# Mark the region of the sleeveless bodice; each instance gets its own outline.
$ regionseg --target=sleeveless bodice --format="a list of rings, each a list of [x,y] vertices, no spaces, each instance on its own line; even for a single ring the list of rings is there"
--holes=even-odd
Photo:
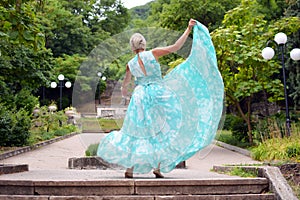
[[[130,70],[132,74],[135,78],[135,81],[136,85],[143,85],[151,83],[159,82],[162,80],[160,64],[157,61],[153,55],[151,51],[143,51],[145,52],[141,52],[134,57],[134,58],[129,61],[128,65]],[[138,62],[138,56],[139,56],[143,63],[145,68],[146,74],[146,76],[143,72]]]

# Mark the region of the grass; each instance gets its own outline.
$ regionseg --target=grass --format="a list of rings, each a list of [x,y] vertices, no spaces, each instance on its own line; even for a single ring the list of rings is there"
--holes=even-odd
[[[235,167],[229,172],[227,173],[232,176],[249,177],[247,178],[251,177],[251,178],[259,176],[258,175],[258,171],[254,172],[255,171],[251,171],[241,167]]]
[[[82,131],[85,132],[90,132],[88,131],[95,132],[104,131],[118,130],[122,127],[123,121],[123,119],[110,119],[98,118],[100,119],[94,118],[83,118],[81,119],[82,127]]]
[[[291,136],[287,137],[287,136],[282,137],[281,134],[274,134],[274,132],[279,132],[281,131],[277,128],[273,128],[278,126],[279,128],[280,124],[276,126],[277,122],[275,127],[273,124],[272,129],[273,131],[269,133],[269,137],[264,139],[263,140],[263,141],[256,146],[251,149],[253,156],[254,159],[261,161],[290,162],[294,162],[299,163],[300,161],[300,124],[298,123],[292,123],[291,132]]]
[[[78,131],[77,127],[73,125],[65,125],[49,131],[42,130],[39,128],[32,128],[30,132],[29,143],[29,145],[32,145],[42,141],[44,141],[52,139],[56,137],[67,135],[67,134]]]
[[[278,138],[273,138],[266,140],[262,143],[260,143],[257,147],[253,147],[251,150],[254,159],[261,161],[273,161],[294,162],[300,162],[300,137],[298,136],[290,136],[292,137]]]

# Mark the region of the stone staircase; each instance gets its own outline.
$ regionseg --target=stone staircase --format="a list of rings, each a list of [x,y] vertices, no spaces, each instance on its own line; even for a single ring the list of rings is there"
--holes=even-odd
[[[125,179],[82,181],[77,180],[73,181],[55,181],[23,180],[0,180],[0,200],[7,200],[11,199],[22,200],[98,200],[164,200],[168,199],[177,200],[260,200],[275,200],[275,195],[269,192],[269,181],[265,178],[219,178],[217,179],[194,179],[188,180],[184,179]]]

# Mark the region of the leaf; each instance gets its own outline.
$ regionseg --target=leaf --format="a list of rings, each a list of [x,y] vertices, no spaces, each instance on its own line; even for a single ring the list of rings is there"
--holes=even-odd
[[[34,41],[34,36],[31,31],[25,31],[23,35],[24,39],[28,41]]]
[[[0,37],[7,37],[9,36],[5,33],[1,31],[0,32]]]

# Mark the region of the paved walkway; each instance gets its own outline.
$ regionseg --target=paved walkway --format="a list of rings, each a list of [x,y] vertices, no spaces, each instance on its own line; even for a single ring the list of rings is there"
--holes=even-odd
[[[104,134],[90,133],[83,134],[79,134],[74,136],[49,145],[23,154],[0,161],[0,164],[29,164],[29,171],[21,173],[2,175],[0,176],[0,180],[12,179],[27,180],[35,179],[40,180],[95,180],[100,179],[123,178],[124,174],[124,171],[118,170],[78,170],[68,169],[68,159],[74,157],[83,157],[88,146],[101,140]],[[186,161],[187,169],[176,169],[169,173],[165,174],[166,178],[173,179],[188,179],[211,178],[232,178],[229,176],[212,172],[210,171],[214,165],[233,164],[244,164],[257,163],[257,162],[248,157],[212,144],[193,157]],[[147,174],[135,175],[136,178],[145,178],[154,177],[152,173]]]

